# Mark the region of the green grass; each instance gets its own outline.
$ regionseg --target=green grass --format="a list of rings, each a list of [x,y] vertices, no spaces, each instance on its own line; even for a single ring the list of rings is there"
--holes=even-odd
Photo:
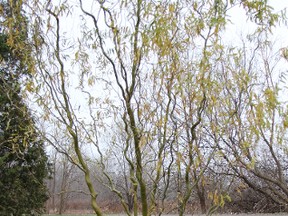
[[[40,216],[96,216],[95,212],[94,214],[92,213],[72,213],[68,214],[68,213],[60,215],[61,214],[52,213],[50,214],[43,214]],[[104,213],[104,216],[126,216],[126,214],[124,213],[120,214],[122,213]]]
[[[91,216],[95,216],[95,214],[62,214],[61,216]],[[44,216],[60,216],[59,214],[43,214],[45,215],[41,215]]]

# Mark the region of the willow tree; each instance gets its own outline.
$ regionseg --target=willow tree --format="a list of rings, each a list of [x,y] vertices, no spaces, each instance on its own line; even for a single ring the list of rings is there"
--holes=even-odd
[[[113,2],[103,1],[49,1],[45,3],[31,0],[26,2],[27,13],[31,16],[29,22],[33,34],[35,65],[34,87],[31,82],[30,92],[42,110],[39,114],[45,119],[47,140],[53,140],[53,130],[61,131],[61,135],[67,138],[74,151],[72,155],[66,152],[72,162],[76,164],[84,173],[91,197],[91,203],[96,215],[102,215],[102,211],[97,201],[97,190],[92,183],[90,168],[87,163],[88,154],[83,148],[89,146],[97,155],[108,186],[120,199],[126,213],[130,215],[129,208],[122,194],[117,188],[108,173],[104,163],[107,146],[101,145],[102,141],[115,142],[115,136],[112,129],[120,120],[125,139],[122,153],[129,166],[130,179],[134,201],[134,215],[138,215],[138,207],[141,206],[143,216],[163,212],[172,171],[184,175],[185,182],[178,197],[179,203],[179,214],[183,215],[192,191],[198,184],[213,154],[212,150],[206,158],[200,149],[203,133],[204,113],[215,104],[213,94],[220,88],[213,71],[221,61],[224,49],[220,39],[229,20],[227,13],[232,6],[240,5],[247,13],[247,17],[258,24],[276,25],[277,17],[265,1],[189,1],[182,0],[174,1],[146,1],[142,0]],[[157,209],[160,199],[162,208]],[[137,198],[138,191],[140,195],[140,204]],[[158,190],[164,185],[164,190]],[[132,156],[127,155],[132,151]]]
[[[251,52],[246,49],[238,50],[238,55],[230,50],[228,55],[219,72],[222,76],[223,89],[217,92],[218,102],[222,104],[222,108],[217,110],[210,119],[213,125],[211,133],[217,147],[224,160],[223,162],[232,168],[232,174],[240,178],[249,187],[263,195],[285,209],[287,205],[287,178],[285,174],[287,171],[287,160],[285,159],[287,155],[287,112],[286,99],[280,96],[284,94],[285,88],[282,81],[285,76],[280,65],[284,63],[279,51],[276,52],[271,43],[263,36],[262,32],[257,37],[258,42],[252,41],[254,47]],[[260,36],[262,36],[262,40],[265,38],[265,42],[261,42]]]

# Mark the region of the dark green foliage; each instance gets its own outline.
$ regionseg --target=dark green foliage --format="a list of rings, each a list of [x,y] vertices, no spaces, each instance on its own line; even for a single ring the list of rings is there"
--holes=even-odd
[[[29,111],[22,98],[20,84],[23,79],[24,73],[27,79],[27,70],[21,65],[21,59],[14,56],[6,43],[7,37],[3,32],[0,36],[0,215],[23,215],[21,214],[35,215],[41,212],[44,204],[47,199],[47,190],[44,182],[48,174],[48,165],[46,153],[45,154],[43,143],[40,139],[35,129],[33,120]]]

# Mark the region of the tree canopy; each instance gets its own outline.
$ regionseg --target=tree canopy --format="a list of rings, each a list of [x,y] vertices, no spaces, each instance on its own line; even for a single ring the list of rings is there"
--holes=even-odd
[[[36,132],[35,123],[31,114],[23,98],[22,90],[23,88],[23,80],[29,78],[29,74],[28,67],[23,59],[23,55],[9,43],[9,34],[2,24],[0,35],[0,192],[0,215],[20,215],[24,214],[35,215],[43,211],[45,202],[48,197],[45,180],[47,179],[49,170],[48,159],[45,150],[43,141],[39,134]],[[1,1],[1,8],[9,11],[9,7]],[[17,23],[23,28],[25,28],[21,23]],[[21,40],[25,41],[26,34]],[[14,31],[19,30],[17,27]]]
[[[17,22],[7,19],[6,24],[10,33],[9,42],[17,52],[32,59],[27,64],[33,73],[30,81],[24,84],[46,128],[42,131],[47,141],[63,154],[82,171],[91,199],[91,206],[98,216],[104,213],[96,198],[101,195],[93,181],[93,168],[90,161],[96,160],[101,176],[97,171],[95,178],[112,191],[118,198],[125,212],[136,216],[140,208],[143,216],[163,213],[170,193],[177,202],[178,215],[184,215],[194,191],[201,202],[202,212],[212,213],[231,199],[227,192],[232,184],[238,192],[238,181],[287,209],[288,194],[287,183],[287,160],[283,159],[287,154],[287,101],[280,96],[284,91],[283,82],[287,76],[278,64],[284,64],[281,50],[274,51],[271,36],[275,27],[287,21],[284,13],[276,13],[266,0],[247,1],[243,0],[175,0],[157,1],[147,0],[127,1],[38,1],[28,0],[16,2],[14,15],[20,14],[16,10],[22,6],[27,14],[30,47],[25,52],[25,44],[19,42],[19,31],[15,33],[13,29]],[[244,36],[241,45],[225,43],[226,28],[230,22],[229,11],[236,7],[244,12],[246,21],[254,26],[253,31]],[[128,197],[115,182],[109,164],[116,160],[123,169]],[[98,158],[91,158],[87,152],[88,146]],[[209,187],[209,181],[218,183],[214,188]],[[216,182],[220,177],[226,180]]]

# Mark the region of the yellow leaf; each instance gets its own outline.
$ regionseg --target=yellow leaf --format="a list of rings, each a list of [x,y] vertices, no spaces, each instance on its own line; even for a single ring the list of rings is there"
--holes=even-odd
[[[26,89],[28,92],[32,92],[34,90],[34,86],[33,81],[32,83],[31,81],[26,84]]]

